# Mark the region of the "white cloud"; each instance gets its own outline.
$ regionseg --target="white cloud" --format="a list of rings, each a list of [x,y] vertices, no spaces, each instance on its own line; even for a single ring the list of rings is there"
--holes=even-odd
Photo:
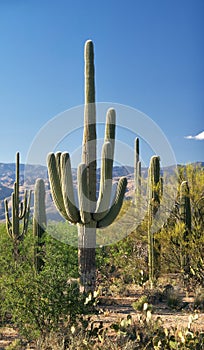
[[[189,139],[200,140],[204,140],[204,131],[194,136],[189,135],[191,136],[185,136],[185,138]]]

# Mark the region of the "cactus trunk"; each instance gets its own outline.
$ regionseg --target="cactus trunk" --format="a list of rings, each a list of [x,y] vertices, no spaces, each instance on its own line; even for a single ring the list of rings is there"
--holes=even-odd
[[[156,277],[158,277],[160,266],[160,244],[156,238],[155,240],[154,233],[154,229],[153,222],[156,214],[159,208],[160,203],[161,185],[162,182],[160,176],[160,160],[158,156],[153,156],[150,161],[149,171],[148,176],[148,255],[149,275],[149,279],[151,287],[153,286],[153,283]]]
[[[44,265],[44,262],[42,254],[42,250],[44,245],[43,240],[43,236],[46,229],[46,219],[45,198],[45,189],[44,180],[42,179],[37,179],[35,184],[34,199],[34,203],[33,224],[33,234],[36,240],[35,244],[34,253],[34,262],[37,273],[41,271]]]
[[[85,292],[86,293],[90,291],[94,291],[95,287],[96,279],[96,262],[95,258],[96,236],[96,222],[92,221],[89,224],[83,225],[78,224],[78,259],[80,279],[80,288],[81,292]]]
[[[80,279],[81,291],[85,292],[94,291],[95,287],[96,264],[95,259],[96,235],[96,223],[92,218],[92,214],[94,213],[96,205],[96,169],[97,165],[96,158],[96,119],[95,96],[95,87],[94,56],[93,41],[87,41],[85,47],[84,53],[85,67],[85,95],[84,118],[84,128],[82,150],[82,163],[86,174],[84,179],[85,183],[80,194],[79,198],[86,196],[88,200],[81,206],[81,214],[85,212],[89,212],[89,218],[88,223],[78,224],[78,259]],[[79,179],[78,183],[83,182]]]
[[[139,138],[136,138],[135,141],[135,149],[134,168],[134,178],[135,194],[134,198],[135,200],[136,216],[139,215],[141,209],[140,205],[141,201],[141,163],[139,153]]]
[[[180,209],[179,207],[180,213],[180,220],[184,223],[183,246],[181,250],[181,268],[187,275],[190,271],[190,258],[188,253],[188,249],[189,243],[188,245],[189,240],[189,236],[191,231],[191,210],[190,197],[190,193],[188,183],[187,181],[183,181],[181,184],[180,189]]]

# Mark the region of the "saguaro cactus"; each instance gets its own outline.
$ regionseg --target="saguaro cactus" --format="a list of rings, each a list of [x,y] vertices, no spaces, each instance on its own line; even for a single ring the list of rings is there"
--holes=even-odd
[[[36,239],[34,253],[34,261],[37,273],[38,272],[43,268],[44,262],[42,256],[42,251],[43,243],[42,241],[43,235],[46,229],[46,219],[45,198],[45,187],[44,180],[42,179],[37,179],[35,184],[34,197],[34,202],[33,223],[33,234]]]
[[[162,181],[160,175],[160,160],[159,156],[153,156],[150,161],[150,164],[148,174],[148,254],[149,276],[149,280],[152,287],[155,276],[155,271],[159,269],[159,243],[154,237],[154,229],[153,222],[156,214],[159,208],[162,191]]]
[[[24,191],[24,198],[21,202],[19,191],[20,184],[19,181],[19,170],[20,156],[18,151],[16,157],[16,178],[14,184],[14,191],[11,198],[12,202],[11,218],[10,219],[8,201],[6,198],[4,202],[5,206],[6,226],[8,234],[11,238],[13,242],[13,248],[14,260],[17,261],[19,254],[19,243],[23,240],[25,235],[27,232],[29,219],[30,209],[31,191]]]
[[[117,216],[122,205],[127,183],[127,179],[124,177],[119,180],[115,197],[112,204],[111,202],[112,181],[112,171],[114,150],[115,130],[115,112],[112,108],[108,110],[106,120],[106,127],[102,154],[100,184],[98,199],[96,197],[96,169],[97,165],[96,158],[96,120],[95,97],[94,68],[94,53],[92,41],[87,41],[85,45],[85,96],[84,119],[84,130],[82,148],[82,162],[78,167],[77,179],[78,183],[78,193],[79,209],[76,205],[74,194],[70,158],[68,153],[52,153],[48,155],[48,171],[53,199],[57,208],[63,217],[70,222],[78,225],[78,253],[79,267],[81,290],[85,292],[94,291],[95,285],[95,272],[96,268],[95,261],[96,233],[96,229],[105,227],[111,224]]]
[[[184,224],[185,227],[184,230],[183,238],[185,246],[184,249],[181,254],[181,266],[184,271],[184,272],[188,273],[190,269],[189,258],[189,256],[187,252],[188,248],[189,235],[191,230],[191,210],[190,197],[190,193],[188,183],[187,181],[183,181],[180,186],[180,204],[179,208],[180,214],[180,219]]]
[[[134,180],[135,190],[135,194],[134,199],[135,197],[135,203],[136,211],[140,209],[139,207],[140,203],[141,187],[141,163],[139,155],[139,138],[136,138],[135,141],[135,156],[134,161],[135,159],[134,166]]]

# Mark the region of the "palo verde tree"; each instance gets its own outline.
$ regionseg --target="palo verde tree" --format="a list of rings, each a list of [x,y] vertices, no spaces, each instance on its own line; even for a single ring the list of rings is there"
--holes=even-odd
[[[124,177],[120,178],[114,199],[111,204],[112,182],[112,172],[114,151],[115,135],[115,113],[114,109],[109,109],[107,113],[105,135],[102,151],[101,170],[99,194],[97,199],[96,182],[96,171],[97,167],[96,146],[96,117],[95,94],[94,65],[94,53],[93,44],[90,40],[85,43],[85,95],[84,118],[84,128],[82,148],[82,162],[78,167],[77,179],[78,185],[78,196],[79,208],[77,207],[74,195],[71,166],[69,153],[50,153],[47,160],[48,166],[48,171],[52,195],[55,204],[61,215],[68,221],[78,226],[78,258],[81,289],[84,293],[95,290],[96,270],[95,254],[96,242],[96,229],[105,227],[111,224],[117,216],[121,208],[128,180]]]

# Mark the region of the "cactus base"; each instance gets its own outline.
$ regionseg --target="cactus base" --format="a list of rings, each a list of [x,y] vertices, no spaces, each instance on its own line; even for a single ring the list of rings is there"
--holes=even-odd
[[[96,236],[96,222],[92,221],[89,224],[83,225],[78,224],[78,258],[80,277],[80,291],[85,294],[91,292],[95,291],[96,277],[96,262],[95,258]]]

